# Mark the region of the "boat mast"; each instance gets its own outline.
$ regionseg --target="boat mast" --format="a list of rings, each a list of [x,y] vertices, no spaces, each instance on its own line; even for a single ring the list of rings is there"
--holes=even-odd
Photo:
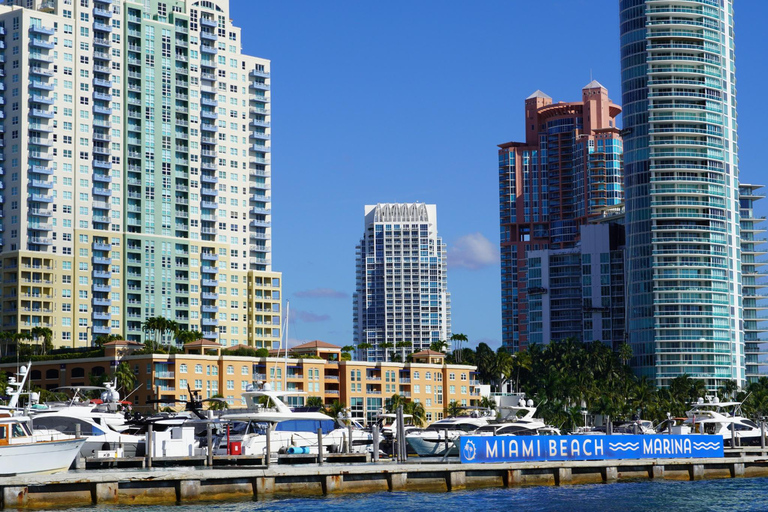
[[[283,330],[283,336],[285,344],[284,353],[284,368],[283,377],[285,386],[283,391],[287,391],[287,369],[288,349],[287,345],[288,337],[289,311],[289,302],[287,299],[286,301],[285,324]]]

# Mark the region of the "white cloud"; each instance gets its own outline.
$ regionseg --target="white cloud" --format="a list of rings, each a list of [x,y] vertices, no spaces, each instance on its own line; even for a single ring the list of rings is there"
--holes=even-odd
[[[458,239],[448,251],[448,265],[453,268],[460,267],[476,270],[484,267],[496,265],[499,261],[498,250],[491,242],[480,233],[476,232],[464,236]]]

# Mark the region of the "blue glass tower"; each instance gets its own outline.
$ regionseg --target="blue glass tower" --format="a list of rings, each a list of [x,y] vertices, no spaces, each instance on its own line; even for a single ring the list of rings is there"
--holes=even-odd
[[[629,341],[634,353],[632,363],[639,374],[653,378],[658,386],[668,385],[673,378],[684,374],[704,380],[710,390],[728,380],[745,381],[745,368],[739,215],[733,22],[733,0],[620,0],[626,210]]]

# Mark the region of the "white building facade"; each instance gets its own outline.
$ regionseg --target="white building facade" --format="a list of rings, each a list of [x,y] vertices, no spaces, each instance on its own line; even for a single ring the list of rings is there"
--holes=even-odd
[[[447,288],[447,272],[446,247],[437,231],[436,205],[417,203],[381,203],[365,206],[365,231],[356,252],[356,291],[354,295],[354,341],[359,348],[360,360],[377,361],[402,358],[407,354],[429,348],[431,343],[437,341],[448,341],[451,335],[450,295]]]

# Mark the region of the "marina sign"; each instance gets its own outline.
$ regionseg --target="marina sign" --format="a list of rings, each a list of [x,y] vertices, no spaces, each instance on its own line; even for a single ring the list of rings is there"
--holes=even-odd
[[[460,459],[462,463],[479,463],[545,461],[627,459],[660,458],[720,458],[724,456],[723,436],[713,435],[566,435],[562,436],[460,436]]]

